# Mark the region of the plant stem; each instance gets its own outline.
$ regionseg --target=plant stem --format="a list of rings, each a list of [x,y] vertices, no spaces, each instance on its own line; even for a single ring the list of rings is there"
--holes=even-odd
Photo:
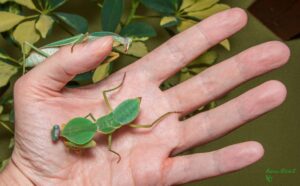
[[[38,17],[40,15],[31,15],[33,16],[28,16],[24,18],[26,19],[30,19]]]
[[[158,15],[142,16],[143,15],[135,15],[131,18],[133,19],[137,19],[150,18],[160,18],[160,16]]]
[[[191,20],[198,22],[202,21],[201,20],[195,17],[189,16],[185,16],[187,15],[183,16],[180,17]]]
[[[97,3],[97,5],[101,8],[103,8],[103,5],[101,3]]]
[[[131,22],[135,15],[136,10],[139,5],[139,1],[135,0],[132,0],[131,3],[131,9],[129,14],[125,22],[125,25],[127,25]]]
[[[5,122],[0,121],[0,124],[7,130],[12,134],[14,134],[13,130],[4,123]]]
[[[24,43],[21,45],[22,55],[23,64],[22,69],[22,75],[24,75],[26,71],[26,63],[25,48],[25,43]]]
[[[44,7],[41,0],[38,0],[38,4],[43,11],[44,9]]]

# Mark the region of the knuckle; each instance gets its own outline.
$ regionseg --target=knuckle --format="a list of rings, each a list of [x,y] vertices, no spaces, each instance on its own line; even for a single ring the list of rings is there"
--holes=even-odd
[[[211,160],[212,166],[214,170],[214,172],[218,175],[222,174],[226,171],[224,171],[221,166],[222,165],[220,161],[220,157],[222,157],[222,149],[214,151],[213,151],[211,156]]]
[[[200,121],[201,130],[202,130],[204,134],[204,138],[207,139],[212,139],[214,138],[214,134],[212,126],[212,121],[210,117],[210,111],[206,111],[208,112],[203,113],[203,118],[202,116],[203,121],[201,123]]]
[[[176,62],[180,62],[180,63],[184,61],[186,58],[184,54],[183,49],[180,48],[177,43],[175,38],[172,38],[166,42],[166,44],[168,52],[173,59],[172,61]]]
[[[209,36],[210,35],[206,33],[205,29],[203,29],[203,25],[200,23],[199,23],[195,25],[195,28],[198,35],[202,41],[205,41],[208,46],[213,46],[214,44],[214,42],[212,42]]]

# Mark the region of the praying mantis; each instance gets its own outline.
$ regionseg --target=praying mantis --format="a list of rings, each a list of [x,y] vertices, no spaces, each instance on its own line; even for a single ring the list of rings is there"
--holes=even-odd
[[[108,150],[118,156],[118,163],[121,159],[121,155],[112,149],[112,134],[122,127],[127,126],[134,128],[150,128],[159,122],[167,116],[173,113],[180,113],[178,112],[168,112],[162,115],[155,120],[150,124],[143,125],[139,124],[134,124],[133,121],[137,118],[140,111],[140,105],[142,98],[138,97],[126,100],[121,103],[114,109],[112,107],[108,98],[107,93],[115,90],[119,88],[123,85],[126,76],[126,72],[123,77],[122,82],[117,86],[113,88],[103,91],[102,93],[105,103],[108,108],[110,112],[107,114],[97,119],[91,113],[84,117],[77,117],[72,119],[65,124],[60,127],[59,125],[54,125],[51,131],[52,142],[56,142],[62,138],[66,146],[72,149],[82,149],[94,147],[97,145],[93,138],[97,132],[101,133],[108,136]],[[87,118],[91,117],[92,121]]]
[[[111,32],[102,31],[100,32],[95,32],[91,33],[81,34],[74,36],[61,40],[48,44],[40,48],[38,48],[31,44],[25,41],[22,47],[23,51],[23,72],[25,72],[25,68],[28,67],[33,67],[45,60],[47,58],[54,54],[58,51],[60,47],[68,45],[72,45],[71,50],[72,53],[75,45],[82,42],[87,41],[92,41],[98,38],[106,36],[112,36],[112,37],[114,41],[114,45],[112,46],[116,46],[123,45],[125,48],[125,52],[128,50],[133,40],[132,38],[128,37],[123,37],[115,33]],[[108,63],[113,61],[119,57],[119,53],[115,52],[111,52],[108,59],[106,59],[104,63]],[[35,51],[31,53],[30,53],[28,57],[26,58],[24,50],[24,48],[28,46]]]

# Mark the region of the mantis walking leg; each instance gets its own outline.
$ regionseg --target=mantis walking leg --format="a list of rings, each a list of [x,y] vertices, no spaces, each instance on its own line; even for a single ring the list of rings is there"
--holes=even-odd
[[[89,116],[95,123],[96,121],[96,120],[92,113],[89,113],[89,114],[84,117],[84,118],[88,118]]]
[[[49,55],[41,50],[30,43],[26,41],[25,41],[22,46],[21,49],[22,47],[23,59],[23,74],[25,74],[26,60],[26,48],[24,47],[28,46],[29,47],[39,54],[45,57],[46,58],[50,57],[49,56]]]
[[[129,126],[133,128],[150,128],[154,126],[154,125],[158,123],[166,117],[171,114],[175,113],[179,113],[181,112],[177,112],[173,111],[175,112],[168,112],[162,115],[150,124],[143,125],[141,124],[130,124]]]
[[[86,34],[81,34],[78,39],[79,40],[76,40],[73,44],[71,48],[71,53],[72,53],[75,46],[76,45],[82,42],[87,40],[88,38],[89,33],[84,33]]]
[[[106,59],[103,63],[109,63],[115,60],[120,56],[119,53],[115,52],[111,52],[108,56],[110,57]]]
[[[119,163],[121,159],[121,158],[120,154],[112,150],[112,134],[109,134],[108,137],[108,150],[113,153],[117,155],[118,156],[118,160],[117,163]]]
[[[105,102],[111,113],[113,110],[108,99],[107,94],[109,92],[115,90],[119,88],[123,85],[126,75],[126,74],[125,72],[121,83],[117,86],[111,89],[105,90],[102,92]]]

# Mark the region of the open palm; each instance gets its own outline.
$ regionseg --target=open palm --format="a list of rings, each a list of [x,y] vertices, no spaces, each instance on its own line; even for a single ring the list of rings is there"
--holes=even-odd
[[[175,155],[196,145],[202,144],[222,136],[237,127],[279,105],[285,99],[286,89],[280,82],[270,81],[214,109],[199,114],[183,121],[178,121],[180,117],[213,100],[245,81],[249,79],[283,65],[288,59],[289,51],[286,46],[278,42],[269,42],[249,49],[225,61],[220,63],[189,80],[165,91],[159,90],[159,85],[165,80],[209,48],[228,37],[243,27],[246,22],[246,14],[241,10],[236,8],[215,15],[203,21],[199,24],[174,37],[153,51],[143,58],[115,73],[100,83],[76,89],[65,88],[66,83],[76,75],[93,69],[100,63],[111,50],[113,40],[109,37],[104,37],[93,42],[76,45],[72,54],[69,47],[64,47],[57,53],[19,79],[15,85],[16,145],[13,154],[13,161],[18,170],[36,185],[171,185],[184,183],[219,175],[240,169],[260,159],[263,154],[263,149],[258,142],[245,142],[211,152],[180,156]],[[67,149],[61,141],[54,144],[51,140],[50,131],[53,125],[65,123],[74,117],[83,116],[91,113],[97,117],[103,116],[109,112],[102,96],[101,91],[112,88],[120,83],[125,71],[127,75],[123,86],[119,89],[108,94],[113,107],[128,98],[142,97],[141,112],[135,122],[139,124],[148,124],[163,114],[170,111],[181,111],[181,114],[172,114],[151,129],[135,129],[127,127],[122,128],[113,134],[113,143],[112,148],[122,156],[122,160],[117,164],[117,156],[107,150],[107,136],[98,133],[95,139],[97,147],[77,153]]]

